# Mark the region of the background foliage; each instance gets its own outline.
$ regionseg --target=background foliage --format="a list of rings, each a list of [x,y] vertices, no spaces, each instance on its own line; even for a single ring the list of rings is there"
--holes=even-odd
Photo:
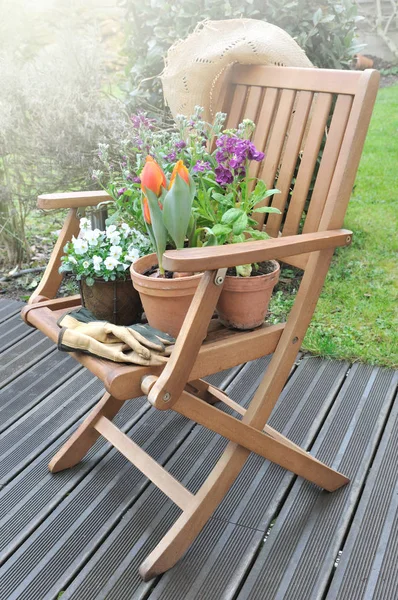
[[[95,23],[83,20],[81,12],[63,0],[58,1],[57,11],[45,15],[29,8],[26,2],[19,0],[0,0],[2,19],[0,25],[0,244],[3,250],[0,261],[13,266],[29,259],[30,249],[26,239],[25,223],[27,216],[34,205],[38,194],[94,187],[91,179],[95,153],[99,141],[113,136],[122,128],[125,121],[124,104],[110,96],[111,77],[106,67],[108,56],[100,42],[100,33]]]
[[[153,105],[162,106],[162,98],[160,81],[156,76],[160,74],[163,68],[163,58],[169,48],[176,40],[184,38],[193,31],[198,23],[205,19],[217,20],[243,17],[264,20],[276,25],[287,31],[305,51],[315,66],[327,68],[347,68],[359,47],[355,38],[356,26],[359,19],[356,4],[351,0],[324,0],[321,4],[313,0],[294,0],[284,3],[279,0],[225,0],[217,2],[210,0],[185,0],[179,3],[172,0],[151,0],[147,3],[140,0],[120,0],[126,12],[127,36],[125,50],[128,59],[126,88],[132,104],[136,105],[146,101]]]

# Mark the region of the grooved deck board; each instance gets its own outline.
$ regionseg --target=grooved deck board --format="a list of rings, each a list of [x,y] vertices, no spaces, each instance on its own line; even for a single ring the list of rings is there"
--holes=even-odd
[[[392,600],[397,597],[398,583],[398,573],[396,569],[398,550],[398,403],[396,402],[393,408],[379,447],[368,479],[341,555],[327,595],[327,600],[375,599]]]
[[[19,313],[21,309],[24,305],[24,303],[17,301],[4,298],[0,298],[0,324],[7,320],[11,317]]]
[[[351,479],[350,484],[331,494],[301,479],[296,481],[264,545],[251,570],[238,598],[254,600],[262,598],[265,587],[269,599],[286,597],[290,600],[300,600],[304,598],[322,598],[334,569],[335,560],[349,525],[382,430],[396,389],[396,376],[393,371],[355,364],[352,368],[342,389],[311,451],[316,457],[339,470]]]
[[[396,598],[398,547],[397,493],[398,405],[396,394],[398,374],[388,370],[306,356],[299,359],[272,414],[270,424],[309,451],[353,478],[351,484],[331,495],[252,453],[229,493],[182,560],[167,573],[146,584],[139,578],[138,567],[179,515],[181,511],[101,437],[78,466],[52,476],[47,469],[48,462],[103,393],[99,382],[65,353],[58,352],[46,337],[22,323],[18,313],[23,303],[0,299],[0,368],[0,600],[55,600],[62,590],[62,600],[114,600],[257,599],[388,600]],[[175,413],[155,411],[143,397],[125,403],[114,422],[195,493],[219,457],[226,443],[222,438]],[[211,377],[212,384],[226,388],[231,397],[246,406],[270,358],[265,358]]]

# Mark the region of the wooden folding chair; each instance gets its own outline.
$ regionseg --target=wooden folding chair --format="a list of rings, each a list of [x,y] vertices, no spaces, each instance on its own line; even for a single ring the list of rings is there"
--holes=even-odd
[[[282,210],[282,215],[270,214],[265,227],[272,239],[225,246],[165,252],[164,266],[173,271],[205,271],[166,367],[153,368],[119,365],[78,353],[72,355],[103,381],[107,391],[99,403],[50,463],[50,471],[55,472],[76,465],[101,434],[107,439],[182,509],[182,514],[140,568],[142,578],[148,579],[172,567],[193,541],[235,481],[250,453],[255,452],[331,492],[347,483],[347,478],[316,459],[266,424],[292,367],[316,306],[335,248],[351,244],[351,232],[341,228],[355,177],[377,91],[379,77],[376,71],[359,72],[254,66],[235,66],[219,104],[229,114],[227,127],[235,126],[244,118],[252,118],[257,124],[253,142],[267,153],[259,171],[251,173],[264,179],[268,187],[278,187],[282,193],[273,198],[273,205]],[[159,410],[173,410],[227,438],[229,443],[210,475],[196,494],[190,492],[113,424],[112,419],[126,400],[139,396],[146,393],[150,403]],[[300,287],[287,322],[246,332],[229,331],[210,322],[229,267],[270,259],[279,259],[304,271]],[[42,209],[71,208],[41,283],[23,311],[24,320],[56,341],[58,334],[57,319],[66,308],[80,305],[80,296],[53,300],[62,277],[57,272],[64,242],[78,233],[77,208],[96,204],[108,198],[102,191],[40,196],[38,204]],[[221,391],[202,379],[208,375],[260,357],[271,353],[273,357],[249,407],[245,410]],[[225,403],[243,417],[239,420],[213,405],[217,402]],[[308,207],[308,195],[314,171],[317,175]],[[318,156],[322,145],[323,149],[319,165]]]

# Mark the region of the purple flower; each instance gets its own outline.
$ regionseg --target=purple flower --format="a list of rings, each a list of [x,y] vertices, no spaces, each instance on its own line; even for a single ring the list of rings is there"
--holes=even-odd
[[[225,185],[229,184],[233,182],[233,176],[230,170],[222,166],[218,166],[215,170],[216,178],[216,182],[220,184],[221,185]]]
[[[168,162],[172,162],[176,160],[177,156],[176,152],[174,151],[171,152],[165,156],[165,158]]]
[[[121,188],[118,190],[117,191],[118,196],[121,197],[119,196],[123,195],[127,188],[126,187],[122,187],[124,188]]]
[[[141,127],[149,128],[147,129],[151,130],[154,128],[153,123],[157,122],[156,121],[155,119],[151,119],[147,118],[146,113],[142,111],[139,111],[136,115],[132,115],[131,118],[134,127],[138,129]]]
[[[137,176],[133,178],[133,182],[136,183],[140,184],[141,182],[141,181],[140,177]]]
[[[209,170],[211,169],[211,165],[210,162],[206,161],[199,161],[194,165],[193,170],[195,172],[204,172],[205,170]]]
[[[186,143],[182,140],[178,142],[175,144],[175,148],[178,150],[181,150],[185,148],[186,147]]]

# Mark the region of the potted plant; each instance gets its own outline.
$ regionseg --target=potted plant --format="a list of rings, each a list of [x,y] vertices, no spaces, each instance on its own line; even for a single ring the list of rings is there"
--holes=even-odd
[[[64,249],[65,254],[61,259],[60,272],[69,272],[74,274],[80,286],[83,306],[87,307],[98,319],[121,325],[129,325],[140,320],[142,309],[141,301],[139,295],[131,284],[129,269],[132,262],[151,251],[150,240],[137,230],[131,228],[125,223],[109,225],[104,231],[97,228],[92,229],[90,220],[83,217],[80,221],[80,232],[77,238],[73,237],[71,241],[67,243]]]
[[[203,243],[210,245],[228,244],[269,238],[266,232],[257,229],[259,223],[252,217],[257,213],[281,213],[278,209],[267,206],[258,206],[268,198],[280,191],[275,189],[267,190],[264,182],[250,175],[251,161],[258,162],[263,161],[264,153],[257,150],[250,140],[255,127],[254,123],[246,118],[237,129],[220,132],[219,124],[224,115],[218,115],[218,130],[212,138],[212,144],[216,146],[214,152],[203,156],[194,168],[198,190],[197,200],[194,204],[195,221],[197,225],[196,234],[202,238]],[[272,292],[279,278],[280,268],[277,261],[266,261],[265,263],[253,265],[243,265],[228,270],[224,285],[217,306],[217,312],[222,323],[226,326],[241,329],[251,329],[263,324]]]
[[[153,326],[174,336],[178,334],[202,274],[181,274],[165,272],[162,263],[163,254],[167,245],[179,249],[183,248],[188,238],[192,238],[193,224],[192,205],[196,190],[191,176],[181,160],[176,163],[168,183],[164,172],[158,164],[151,156],[147,156],[145,165],[141,173],[142,201],[144,219],[155,253],[135,261],[131,266],[131,277],[135,288],[140,294],[148,322]]]
[[[188,118],[181,115],[176,116],[176,126],[165,127],[141,113],[132,117],[132,129],[130,142],[124,141],[118,157],[111,159],[109,147],[101,147],[99,153],[101,167],[94,175],[112,196],[121,214],[128,215],[138,227],[144,223],[155,252],[153,256],[145,256],[131,266],[131,274],[134,286],[138,289],[150,324],[173,335],[177,335],[201,275],[163,273],[162,255],[166,247],[178,248],[182,247],[233,243],[268,237],[266,233],[257,229],[258,225],[253,217],[256,212],[279,212],[276,208],[255,206],[279,190],[267,190],[263,182],[249,176],[251,162],[261,162],[265,155],[256,149],[250,139],[255,127],[252,121],[244,120],[237,129],[223,131],[226,115],[218,112],[212,125],[202,121],[202,108],[196,106],[194,115]],[[267,279],[275,286],[280,267],[275,261],[269,264],[252,267],[244,265],[228,275],[218,306],[220,318],[226,325],[251,328],[263,322],[271,292],[256,290]],[[247,317],[258,304],[262,313],[245,321],[235,315],[229,315],[230,307],[236,305]],[[232,285],[234,300],[228,301],[229,289]],[[245,290],[237,297],[236,286]],[[248,296],[249,312],[243,298]]]

